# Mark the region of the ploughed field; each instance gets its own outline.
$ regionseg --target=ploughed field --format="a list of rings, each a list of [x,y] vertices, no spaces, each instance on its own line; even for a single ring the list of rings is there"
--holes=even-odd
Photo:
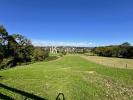
[[[63,93],[65,97],[65,100],[119,100],[133,100],[133,69],[127,69],[112,67],[108,67],[108,65],[100,64],[89,59],[84,58],[79,55],[68,55],[53,61],[44,62],[40,62],[28,65],[20,66],[11,69],[5,70],[1,70],[0,73],[0,98],[5,98],[8,100],[13,100],[11,99],[20,100],[24,100],[25,98],[28,100],[36,99],[40,100],[44,100],[46,99],[51,100],[55,100],[57,96],[59,93]],[[114,58],[112,59],[116,59],[118,58]],[[126,61],[126,58],[125,60],[122,61]]]

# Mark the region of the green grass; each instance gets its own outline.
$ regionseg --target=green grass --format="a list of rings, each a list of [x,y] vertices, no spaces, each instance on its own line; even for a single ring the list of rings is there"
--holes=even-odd
[[[56,96],[60,93],[64,93],[66,100],[95,100],[99,99],[104,100],[111,100],[115,98],[121,100],[128,100],[133,99],[133,70],[131,69],[124,69],[112,68],[91,62],[82,58],[78,55],[68,55],[53,61],[45,62],[40,62],[28,65],[23,66],[19,66],[15,68],[0,71],[0,83],[4,84],[4,85],[30,93],[49,100],[55,100]],[[20,94],[15,93],[6,89],[1,86],[0,89],[0,93],[1,93],[9,97],[11,97],[17,100],[21,100],[25,98],[25,97]]]

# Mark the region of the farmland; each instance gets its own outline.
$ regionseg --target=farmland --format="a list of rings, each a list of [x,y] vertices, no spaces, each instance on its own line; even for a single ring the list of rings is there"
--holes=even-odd
[[[55,99],[59,93],[63,93],[65,97],[66,100],[95,100],[99,99],[104,100],[110,100],[115,99],[124,100],[133,99],[133,69],[124,69],[120,68],[108,67],[108,65],[95,62],[88,58],[83,58],[83,56],[79,55],[67,55],[65,56],[53,61],[43,62],[38,62],[33,64],[20,66],[6,70],[1,70],[0,73],[0,96],[6,97],[12,99],[10,98],[17,100],[24,100],[26,96],[29,100],[33,99],[33,96],[37,98],[41,98],[51,100],[55,100]],[[122,60],[126,62],[126,59],[122,59]],[[97,59],[95,58],[91,57],[93,58],[91,59]],[[121,66],[121,64],[118,65]],[[130,66],[132,66],[131,63]]]
[[[133,69],[133,59],[118,58],[113,57],[115,58],[111,57],[107,57],[93,56],[82,56],[83,58],[93,62],[97,63],[110,67],[118,68],[122,68],[127,69],[125,68],[132,69]]]

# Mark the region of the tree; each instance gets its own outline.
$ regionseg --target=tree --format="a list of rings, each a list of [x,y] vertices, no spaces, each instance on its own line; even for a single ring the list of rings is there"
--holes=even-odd
[[[34,48],[30,40],[26,38],[26,37],[19,34],[13,34],[13,36],[18,45],[17,46],[17,50],[16,51],[17,53],[15,57],[16,60],[22,62],[28,62],[32,60],[32,59]]]
[[[122,46],[130,46],[132,45],[128,42],[125,42],[120,45]]]
[[[8,42],[7,44],[7,48],[6,57],[10,56],[14,56],[18,53],[16,52],[18,48],[17,49],[18,44],[15,40],[12,35],[9,35],[6,37]]]
[[[128,53],[127,57],[129,58],[133,57],[133,47],[129,47],[128,49]]]
[[[107,57],[111,57],[112,55],[112,47],[104,47],[103,56]]]
[[[1,63],[4,57],[4,51],[2,45],[0,45],[0,63]]]
[[[31,41],[24,36],[23,36],[19,34],[14,34],[12,35],[17,43],[21,46],[23,46],[32,45]]]
[[[6,38],[8,35],[8,33],[4,27],[5,26],[0,25],[0,44],[2,45],[6,45],[7,41]]]
[[[4,27],[5,26],[0,25],[0,61],[2,61],[5,56],[6,47],[7,41],[6,37],[8,36],[8,33]]]
[[[131,44],[127,42],[124,43],[120,45],[110,46],[98,47],[94,47],[96,48],[92,49],[92,52],[100,56],[104,56],[109,57],[113,56],[114,57],[120,57],[129,58],[133,57],[133,46],[129,45]]]
[[[3,68],[9,66],[9,67],[17,65],[18,61],[20,63],[24,62],[25,63],[31,61],[33,57],[33,54],[34,48],[30,40],[23,36],[19,34],[17,34],[9,35],[5,28],[1,25],[0,26],[0,68]]]
[[[125,58],[129,58],[133,57],[133,47],[131,46],[127,47],[121,47],[122,49],[120,51],[120,55]]]

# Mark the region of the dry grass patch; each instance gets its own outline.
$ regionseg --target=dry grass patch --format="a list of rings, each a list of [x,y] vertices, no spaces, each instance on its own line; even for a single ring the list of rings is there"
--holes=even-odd
[[[119,58],[112,58],[110,57],[111,58],[107,57],[91,56],[80,56],[83,58],[93,62],[107,66],[119,68],[124,68],[133,69],[133,59],[129,59]]]
[[[87,74],[84,74],[83,78],[87,81],[92,83],[93,84],[97,85],[98,87],[102,88],[102,92],[104,92],[104,99],[107,98],[105,99],[112,100],[129,100],[133,99],[133,86],[129,86],[125,84],[122,84],[118,81],[114,81],[111,77],[105,76],[95,73],[96,74],[90,74],[92,75],[85,73]]]

